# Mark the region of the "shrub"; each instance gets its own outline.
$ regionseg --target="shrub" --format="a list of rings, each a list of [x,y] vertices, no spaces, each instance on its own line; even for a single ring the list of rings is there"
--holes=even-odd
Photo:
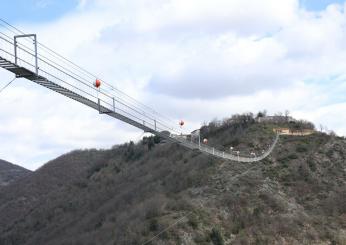
[[[293,154],[288,155],[287,158],[292,160],[297,159],[298,159],[298,158],[297,154],[291,153]]]
[[[199,223],[198,219],[195,214],[193,214],[189,216],[188,224],[194,229],[197,229],[198,227],[198,223]]]
[[[239,234],[241,230],[243,230],[245,227],[245,218],[240,215],[241,216],[236,217],[234,216],[233,224],[232,225],[231,233],[237,235],[235,234]]]
[[[307,161],[309,167],[312,172],[315,172],[317,169],[316,164],[313,159],[309,158]]]
[[[159,228],[159,224],[157,219],[155,218],[154,218],[150,220],[149,226],[149,230],[152,231],[157,231]]]
[[[210,238],[214,245],[224,245],[224,240],[220,230],[217,228],[213,228],[210,235]]]
[[[159,144],[161,142],[161,138],[159,136],[155,135],[153,138],[153,140],[155,144]]]
[[[300,153],[303,153],[308,151],[308,148],[306,146],[302,145],[298,145],[296,148],[296,151]]]

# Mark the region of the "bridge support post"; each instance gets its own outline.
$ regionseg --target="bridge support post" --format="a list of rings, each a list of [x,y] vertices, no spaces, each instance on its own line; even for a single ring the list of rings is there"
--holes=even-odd
[[[103,114],[101,112],[101,107],[100,98],[98,98],[98,108],[99,114]]]
[[[34,41],[34,49],[35,67],[35,71],[37,76],[38,74],[38,56],[37,39],[37,35],[35,34],[28,34],[24,35],[18,35],[14,36],[14,48],[15,60],[15,64],[18,65],[18,56],[17,52],[18,44],[17,40],[18,38],[22,38],[33,37]]]
[[[115,98],[113,96],[113,110],[115,113]]]
[[[157,131],[157,127],[156,120],[154,120],[154,123],[155,131]]]
[[[15,60],[15,64],[18,65],[17,50],[17,39],[18,38],[14,37],[14,50]]]

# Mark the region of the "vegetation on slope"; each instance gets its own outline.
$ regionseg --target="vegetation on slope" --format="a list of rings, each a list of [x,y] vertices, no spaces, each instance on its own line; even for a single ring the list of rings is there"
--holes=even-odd
[[[137,144],[129,143],[101,151],[93,150],[75,151],[55,159],[28,177],[0,190],[0,244],[145,244],[191,244],[322,244],[326,243],[341,244],[346,243],[346,185],[346,144],[344,138],[318,133],[310,136],[281,137],[279,145],[270,157],[260,162],[249,164],[236,163],[210,157],[195,151],[190,151],[176,144],[160,142],[158,138],[148,138]],[[235,116],[230,119],[212,122],[201,129],[202,137],[207,137],[211,145],[228,150],[231,146],[242,151],[260,151],[273,140],[273,127],[283,126],[283,123],[257,123],[252,114]]]
[[[19,166],[15,165],[3,160],[0,160],[0,188],[3,186],[9,185],[11,183],[23,177],[31,172],[31,171],[28,170]]]

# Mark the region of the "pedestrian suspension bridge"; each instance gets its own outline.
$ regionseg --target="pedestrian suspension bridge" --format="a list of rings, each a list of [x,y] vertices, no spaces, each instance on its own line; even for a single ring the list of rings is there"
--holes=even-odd
[[[16,78],[24,78],[97,110],[100,114],[106,114],[111,117],[115,118],[142,130],[159,136],[168,140],[179,144],[190,149],[195,149],[207,154],[220,158],[240,162],[252,162],[259,161],[267,157],[274,150],[279,138],[279,134],[276,135],[271,146],[264,150],[260,156],[253,155],[247,156],[240,155],[239,151],[234,154],[218,150],[205,144],[201,144],[200,139],[196,142],[181,136],[181,130],[175,126],[174,122],[147,106],[129,96],[117,88],[106,82],[101,80],[96,76],[65,58],[46,46],[37,41],[37,36],[34,34],[26,34],[5,21],[0,19],[0,67],[9,71],[15,74]],[[93,83],[97,78],[103,85],[97,88]]]

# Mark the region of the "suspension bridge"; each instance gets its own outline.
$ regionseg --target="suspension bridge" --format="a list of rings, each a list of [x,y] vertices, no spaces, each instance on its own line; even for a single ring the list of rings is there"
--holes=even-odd
[[[165,116],[157,112],[148,106],[131,97],[112,85],[100,79],[96,76],[39,42],[35,34],[26,34],[0,18],[0,67],[15,74],[16,78],[24,78],[92,108],[96,110],[101,114],[106,114],[111,117],[115,118],[140,129],[181,145],[190,149],[196,149],[202,152],[216,157],[239,162],[252,162],[259,161],[267,157],[274,150],[279,138],[279,134],[276,134],[272,144],[259,156],[241,156],[238,151],[236,155],[227,152],[221,151],[200,142],[195,142],[181,136],[181,130],[175,126],[175,123]],[[99,80],[103,85],[98,88],[93,85],[95,80]]]

